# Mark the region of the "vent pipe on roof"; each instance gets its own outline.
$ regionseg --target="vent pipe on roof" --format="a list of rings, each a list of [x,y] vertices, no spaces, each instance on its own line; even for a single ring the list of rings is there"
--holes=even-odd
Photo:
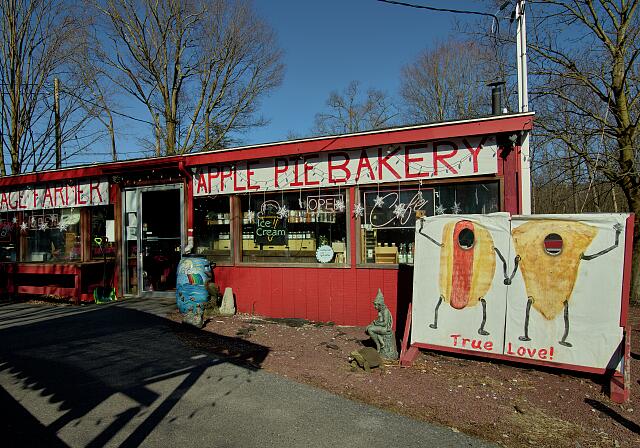
[[[505,82],[503,81],[496,81],[486,84],[491,87],[492,101],[491,100],[492,108],[492,115],[500,115],[506,113],[506,109],[503,109],[502,102],[502,93]]]

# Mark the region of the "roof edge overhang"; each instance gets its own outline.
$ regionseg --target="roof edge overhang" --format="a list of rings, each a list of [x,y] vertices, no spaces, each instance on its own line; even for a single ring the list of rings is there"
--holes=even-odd
[[[12,187],[29,184],[59,181],[87,177],[107,176],[120,173],[126,170],[134,170],[176,168],[231,162],[239,160],[249,160],[332,151],[355,149],[394,144],[403,144],[468,136],[496,134],[532,130],[534,112],[512,114],[400,127],[346,134],[301,139],[244,146],[200,153],[109,162],[0,177],[0,187]]]

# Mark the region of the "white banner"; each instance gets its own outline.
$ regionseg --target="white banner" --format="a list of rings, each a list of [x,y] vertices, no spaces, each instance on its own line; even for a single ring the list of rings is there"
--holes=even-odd
[[[407,145],[396,145],[356,150],[324,152],[262,160],[241,161],[231,164],[212,165],[198,169],[193,178],[194,196],[199,196],[248,192],[314,188],[399,181],[481,175],[498,173],[496,136],[479,136],[458,139],[444,140]]]
[[[621,369],[623,329],[620,324],[625,256],[625,240],[626,214],[550,215],[516,216],[510,219],[508,214],[487,215],[442,215],[419,220],[416,224],[416,239],[411,342],[531,360],[600,369]]]
[[[0,191],[0,212],[33,210],[78,207],[109,204],[109,187],[107,178],[87,179],[67,181],[47,184],[15,190]]]

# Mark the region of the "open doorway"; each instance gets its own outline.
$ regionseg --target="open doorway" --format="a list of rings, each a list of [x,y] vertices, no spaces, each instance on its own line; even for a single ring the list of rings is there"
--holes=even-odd
[[[176,291],[176,269],[180,260],[183,243],[183,192],[182,185],[165,185],[125,190],[124,225],[126,265],[125,294],[137,295]]]

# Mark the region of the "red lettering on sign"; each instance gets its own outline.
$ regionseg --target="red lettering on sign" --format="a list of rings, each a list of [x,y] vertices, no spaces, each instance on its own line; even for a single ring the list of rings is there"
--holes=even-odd
[[[400,175],[388,162],[390,158],[395,156],[399,152],[400,148],[399,147],[394,149],[386,155],[384,157],[382,156],[383,150],[382,148],[378,149],[378,176],[379,180],[384,180],[383,170],[386,165],[388,171],[397,179],[401,179]]]
[[[213,190],[212,191],[213,184],[213,180],[218,178],[220,174],[220,168],[218,167],[209,167],[208,170],[208,191],[210,194]],[[212,172],[212,169],[216,171]]]
[[[291,182],[290,185],[292,187],[299,187],[304,185],[302,181],[300,179],[300,164],[301,158],[297,157],[294,157],[290,159],[293,164],[294,170],[294,182]]]
[[[58,187],[54,187],[54,200],[57,202],[58,195],[60,198],[60,204],[66,206],[67,204],[65,200],[65,195],[64,197],[63,190],[66,188],[62,186]]]
[[[231,166],[225,167],[227,166],[222,166],[220,169],[220,190],[218,190],[222,192],[225,191],[225,180],[227,179],[231,179],[233,175],[233,170]],[[228,171],[225,171],[225,168],[228,168]]]
[[[361,154],[359,160],[356,176],[356,183],[360,178],[363,167],[367,169],[369,173],[369,177],[371,180],[375,180],[375,175],[373,170],[369,159],[366,150],[361,150]]]
[[[247,189],[250,190],[259,190],[261,186],[257,185],[251,185],[251,176],[255,174],[255,172],[251,169],[251,165],[256,165],[258,164],[257,160],[256,162],[247,162],[247,171],[246,169],[247,177]]]
[[[207,187],[207,185],[204,174],[200,173],[198,176],[198,180],[196,190],[196,194],[199,194],[203,189],[205,193],[209,193],[209,191]]]
[[[469,349],[469,348],[478,350],[483,351],[493,351],[493,341],[484,341],[480,339],[465,338],[461,338],[461,334],[451,334],[450,336],[453,340],[453,346],[463,348]]]
[[[46,207],[47,199],[49,202],[49,206],[51,207],[55,207],[55,203],[52,192],[50,187],[46,187],[44,190],[43,207]],[[77,204],[82,203],[78,199]],[[82,202],[85,203],[87,202]]]
[[[246,189],[246,187],[237,184],[237,169],[235,166],[233,169],[233,180],[234,192],[241,191],[245,191]]]
[[[541,349],[522,346],[519,346],[515,349],[510,341],[507,344],[506,354],[509,355],[516,356],[533,359],[548,360],[553,360],[554,352],[554,347],[552,346],[548,348],[541,348]]]
[[[27,205],[23,203],[23,199],[24,193],[25,192],[21,191],[18,194],[18,208],[21,209],[27,209]]]
[[[338,152],[328,155],[328,163],[329,183],[333,184],[338,183],[345,183],[350,179],[351,173],[348,166],[350,159],[348,153],[342,152]],[[344,178],[334,178],[334,170],[341,170],[344,174]],[[343,162],[334,164],[334,158],[343,158]]]
[[[94,196],[93,194],[94,190],[97,194],[98,198],[98,204],[101,204],[103,201],[100,190],[100,183],[94,184],[93,181],[90,181],[90,203],[94,204]]]
[[[413,148],[405,147],[404,153],[405,159],[405,178],[409,179],[412,178],[420,178],[428,176],[428,172],[424,171],[426,172],[422,173],[419,167],[417,173],[410,173],[410,167],[411,163],[423,162],[423,157],[411,157],[410,154],[411,149],[415,149],[420,150],[425,148]]]
[[[82,186],[79,182],[76,186],[76,195],[77,197],[76,204],[87,204],[87,201],[82,199],[83,193],[84,195],[84,189],[83,191]]]
[[[457,170],[446,160],[456,155],[458,151],[457,145],[453,142],[449,141],[442,141],[434,143],[433,158],[434,176],[438,176],[438,163],[442,163],[452,174],[458,174]],[[439,154],[438,149],[439,146],[446,146],[444,145],[452,147],[452,151],[448,153],[444,154]]]
[[[471,154],[473,165],[473,172],[476,173],[478,172],[478,156],[483,146],[487,139],[486,135],[480,142],[477,148],[473,148],[466,139],[463,139],[463,142],[466,148]]]
[[[320,185],[319,184],[321,183],[317,180],[310,180],[308,176],[310,171],[312,171],[314,167],[308,163],[313,159],[317,159],[320,157],[317,155],[309,155],[304,158],[304,182],[306,186]]]
[[[9,205],[9,201],[7,197],[7,193],[6,192],[2,192],[2,197],[0,201],[0,208],[4,208],[6,210],[10,208]]]
[[[288,168],[288,163],[287,159],[283,158],[277,158],[275,159],[274,168],[274,179],[275,187],[279,187],[280,186],[279,181],[279,174],[283,174],[287,172]],[[279,166],[279,163],[282,163],[282,167]]]

